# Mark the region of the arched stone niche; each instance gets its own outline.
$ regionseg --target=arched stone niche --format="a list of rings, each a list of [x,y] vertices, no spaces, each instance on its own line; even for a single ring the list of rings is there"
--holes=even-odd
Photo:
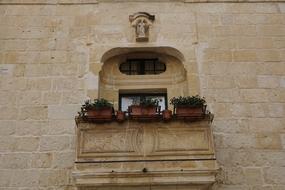
[[[119,99],[119,94],[122,92],[139,92],[137,93],[162,92],[167,93],[168,100],[175,96],[183,96],[192,95],[189,89],[189,78],[187,75],[187,71],[183,62],[185,62],[183,54],[175,48],[167,47],[142,47],[140,48],[136,47],[134,48],[115,48],[108,51],[102,56],[101,62],[103,63],[102,68],[99,74],[99,97],[107,99],[114,103],[115,109],[118,109]],[[164,63],[166,66],[166,71],[162,73],[154,75],[127,75],[120,72],[119,66],[128,59],[153,59],[158,58],[160,62]],[[197,83],[192,86],[198,87]]]
[[[141,47],[119,47],[113,48],[107,51],[102,55],[101,62],[103,63],[105,62],[112,57],[123,54],[135,52],[150,52],[164,54],[169,55],[175,57],[181,61],[182,63],[186,61],[185,60],[184,56],[180,51],[175,48],[167,46],[145,47],[139,46]]]

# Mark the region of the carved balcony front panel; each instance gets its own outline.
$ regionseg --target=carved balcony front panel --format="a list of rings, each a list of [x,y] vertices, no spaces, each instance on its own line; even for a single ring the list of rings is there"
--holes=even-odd
[[[79,124],[77,130],[77,161],[115,161],[138,160],[161,160],[184,159],[209,159],[214,158],[214,154],[212,136],[208,121],[196,122],[190,124],[186,122],[178,122],[180,121],[166,123],[162,122],[144,122],[126,121],[125,123],[119,124],[115,122],[102,124],[82,123]]]
[[[215,181],[215,175],[217,170],[217,166],[215,158],[210,118],[204,120],[195,122],[174,121],[166,122],[140,122],[129,120],[122,123],[113,122],[107,123],[89,123],[77,120],[77,155],[74,174],[76,185],[81,186],[122,186],[137,185],[141,186],[148,185],[167,185],[204,184],[200,187],[206,188]]]

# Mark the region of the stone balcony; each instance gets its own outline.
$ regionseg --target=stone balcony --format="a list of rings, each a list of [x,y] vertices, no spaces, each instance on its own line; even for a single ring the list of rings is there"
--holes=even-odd
[[[77,119],[77,155],[73,174],[76,184],[79,189],[88,189],[94,187],[98,188],[103,187],[120,187],[139,186],[143,187],[152,186],[163,186],[167,184],[168,188],[179,189],[178,187],[182,187],[195,190],[210,189],[211,185],[215,182],[215,176],[218,168],[215,157],[211,125],[212,115],[208,115],[205,119],[194,122],[188,122],[176,120],[168,122],[140,122],[131,120],[127,120],[122,123],[113,122],[107,123],[88,123]]]

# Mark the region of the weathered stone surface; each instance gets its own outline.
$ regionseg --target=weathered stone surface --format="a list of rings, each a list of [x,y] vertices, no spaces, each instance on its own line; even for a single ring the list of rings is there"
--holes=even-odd
[[[57,168],[61,169],[68,168],[72,168],[74,164],[75,156],[75,152],[61,152],[59,153],[55,153],[53,157],[53,168]]]
[[[3,169],[25,169],[30,168],[30,166],[31,154],[27,153],[11,153],[7,154],[4,154],[0,155],[0,167]]]
[[[27,106],[21,107],[21,109],[19,111],[19,119],[22,120],[42,120],[47,119],[48,113],[48,107],[46,106],[38,106],[32,105],[34,106]]]
[[[167,89],[168,100],[173,96],[199,94],[206,97],[209,110],[216,115],[212,126],[217,160],[221,168],[217,183],[213,189],[222,190],[284,190],[285,144],[285,77],[285,26],[285,9],[284,0],[266,1],[251,0],[245,2],[214,0],[156,1],[151,3],[145,0],[121,1],[87,0],[1,0],[0,5],[0,162],[0,190],[75,190],[74,183],[70,173],[76,144],[74,117],[85,99],[103,97],[108,98],[118,107],[118,90],[143,89]],[[118,59],[112,62],[113,54],[107,54],[108,60],[101,57],[110,49],[117,48],[115,55],[126,53],[134,47],[141,48],[150,52],[155,48],[161,54],[166,54],[171,57],[170,61],[161,56],[161,61],[169,62],[167,69],[171,77],[166,80],[163,75],[147,76],[142,80],[132,76],[124,76],[118,79],[117,66],[122,60]],[[128,16],[139,11],[145,11],[155,15],[155,21],[151,27],[149,42],[139,43],[134,41],[134,28],[129,24]],[[194,147],[197,142],[181,132],[174,141],[168,142],[173,131],[169,129],[169,133],[162,134],[158,144],[163,151],[169,145],[177,148],[179,139],[184,139],[187,143],[180,145],[185,149]],[[198,189],[193,186],[158,186],[135,187],[143,190],[150,189]],[[97,190],[122,189],[134,189],[134,187],[103,187]],[[156,165],[146,164],[156,170],[166,167],[163,162]],[[134,168],[134,164],[119,166],[127,171]],[[174,48],[181,52],[181,57],[164,47]],[[105,164],[100,169],[110,170],[112,164]],[[107,139],[118,139],[125,135],[117,134]],[[185,69],[186,76],[181,72],[175,72],[177,68]],[[181,83],[176,83],[182,77],[186,80]],[[176,60],[185,57],[181,63]],[[106,68],[107,62],[113,66]],[[123,140],[117,145],[128,142]],[[198,165],[191,163],[187,167]],[[102,75],[104,68],[107,74]],[[210,163],[202,163],[203,167]],[[106,144],[106,149],[112,145]],[[104,148],[97,145],[97,149]],[[92,187],[84,189],[96,189]]]
[[[284,130],[284,122],[285,122],[284,118],[271,118],[266,117],[262,118],[252,118],[249,120],[248,121],[248,125],[249,131],[255,133],[258,129],[258,132],[272,133],[272,132],[276,133],[285,131]]]
[[[242,185],[246,183],[246,177],[247,176],[243,175],[243,168],[239,167],[226,167],[228,168],[224,168],[224,173],[225,171],[226,178],[224,182],[227,184],[229,184],[234,185],[232,184],[238,185]]]
[[[42,102],[40,103],[44,104],[51,105],[56,105],[60,104],[62,95],[62,92],[45,92],[43,95]]]
[[[257,78],[255,76],[247,75],[242,75],[240,76],[236,76],[235,79],[236,86],[238,86],[240,88],[255,88],[257,85]]]
[[[256,145],[255,139],[256,139],[255,135],[249,134],[224,134],[222,135],[216,135],[215,138],[217,139],[216,142],[216,146],[220,148],[225,148],[242,149],[257,148]]]
[[[246,177],[247,184],[262,184],[263,182],[262,172],[260,168],[245,168],[244,170],[244,174]]]
[[[265,166],[271,167],[280,166],[284,166],[285,162],[283,158],[285,154],[284,152],[280,152],[275,150],[271,151],[270,150],[266,151],[260,150],[253,152],[249,149],[250,150],[234,150],[229,148],[227,149],[221,149],[217,151],[217,156],[219,163],[219,164],[227,166],[227,167],[232,166],[253,167],[260,168],[258,167]]]
[[[15,143],[13,149],[13,151],[18,152],[30,152],[38,150],[39,144],[39,138],[37,137],[18,137],[16,138],[15,139]]]
[[[285,149],[285,135],[283,134],[282,133],[281,138],[283,149]]]
[[[43,121],[20,121],[16,122],[16,135],[21,136],[39,136],[43,134],[42,130],[43,131],[47,124],[47,122]]]
[[[27,80],[27,90],[37,90],[41,91],[50,90],[51,86],[51,79],[47,78],[32,78]]]
[[[267,134],[257,134],[256,136],[257,142],[257,146],[258,148],[267,149],[282,149],[282,146],[280,136],[279,134],[271,134],[265,133]]]
[[[257,186],[253,186],[253,190],[271,190],[274,188],[270,185],[261,185],[259,186],[258,184]]]
[[[72,90],[76,90],[80,89],[79,86],[80,80],[79,82],[78,78],[72,77],[68,77],[66,78],[55,78],[53,81],[53,90],[57,91]]]
[[[62,99],[62,103],[65,104],[80,104],[86,100],[86,96],[84,91],[65,91],[63,94]]]
[[[47,126],[46,125],[44,129],[43,127],[43,134],[52,135],[71,135],[75,134],[75,121],[73,120],[50,120]]]
[[[51,153],[34,153],[36,154],[32,154],[31,163],[31,167],[34,168],[50,168],[51,166],[52,160],[53,158]]]
[[[39,176],[39,171],[33,170],[13,170],[7,174],[10,176],[10,182],[8,186],[15,187],[34,187],[38,186]]]
[[[18,112],[18,111],[17,107],[5,106],[0,106],[0,119],[3,120],[12,120],[16,118],[17,118]]]
[[[67,171],[63,170],[44,170],[42,171],[41,171],[38,177],[39,177],[39,181],[38,182],[40,186],[47,187],[52,186],[49,184],[53,184],[53,186],[60,186],[67,185],[68,183]]]
[[[78,105],[64,105],[66,106],[58,105],[51,105],[49,106],[48,107],[48,118],[51,119],[72,119],[76,116],[78,111],[80,110],[80,106]]]
[[[263,89],[242,89],[240,92],[240,93],[242,100],[242,101],[247,102],[253,103],[268,102],[269,100],[269,95],[270,91]],[[257,93],[258,95],[258,96],[256,95]]]
[[[279,77],[269,76],[258,76],[257,79],[258,87],[263,88],[277,88],[279,85]]]
[[[26,91],[22,92],[19,96],[18,100],[17,100],[19,105],[39,105],[41,102],[41,92],[39,91]]]
[[[268,168],[264,168],[264,178],[266,183],[276,184],[277,185],[282,185],[280,184],[284,185],[285,183],[284,179],[283,177],[285,172],[284,167],[279,167],[281,168],[275,167],[270,167]]]
[[[248,50],[239,50],[241,51],[237,51],[233,52],[233,58],[235,62],[252,62],[257,61],[257,58],[256,51]]]
[[[14,121],[1,121],[0,124],[0,136],[6,136],[13,135],[15,133],[16,129],[16,122]]]
[[[0,105],[15,105],[16,103],[16,99],[17,97],[15,96],[15,92],[9,91],[1,91],[0,94]]]
[[[69,147],[70,141],[70,137],[68,136],[42,136],[40,140],[40,150],[43,151],[57,151],[68,150],[70,146]]]

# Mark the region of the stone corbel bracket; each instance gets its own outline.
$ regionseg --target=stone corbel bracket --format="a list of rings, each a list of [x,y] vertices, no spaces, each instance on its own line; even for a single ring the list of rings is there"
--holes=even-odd
[[[149,29],[150,27],[153,23],[155,19],[155,15],[152,15],[148,13],[144,12],[137,12],[139,13],[134,13],[134,14],[129,16],[129,20],[131,23],[131,27],[132,25],[135,29],[136,41],[139,42],[147,42],[149,39],[149,33],[150,33]]]

